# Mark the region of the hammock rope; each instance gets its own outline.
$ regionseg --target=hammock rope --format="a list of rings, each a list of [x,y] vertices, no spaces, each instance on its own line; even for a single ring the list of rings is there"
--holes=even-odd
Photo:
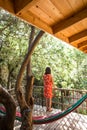
[[[83,100],[84,102],[87,97],[87,94],[85,95],[79,99],[79,100],[70,107],[64,111],[59,113],[53,114],[50,116],[41,116],[33,117],[33,120],[34,124],[43,124],[50,123],[54,121],[58,120],[64,117],[73,111],[83,103]],[[16,120],[17,120],[21,122],[21,116],[20,112],[16,112]],[[6,114],[6,112],[4,108],[2,107],[0,107],[0,113],[4,114],[5,116]]]

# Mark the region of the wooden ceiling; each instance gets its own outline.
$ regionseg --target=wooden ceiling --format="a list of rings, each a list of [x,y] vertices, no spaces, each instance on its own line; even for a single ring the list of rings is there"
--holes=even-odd
[[[0,0],[0,7],[1,7],[15,15],[25,20],[29,23],[37,27],[62,40],[77,48],[85,53],[87,53],[87,0]]]

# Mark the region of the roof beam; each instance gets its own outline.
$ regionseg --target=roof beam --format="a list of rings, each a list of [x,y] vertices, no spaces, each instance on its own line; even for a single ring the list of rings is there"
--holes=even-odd
[[[29,11],[28,10],[26,14],[26,12],[18,13],[17,16],[25,20],[29,23],[44,31],[49,33],[49,34],[53,35],[52,28],[40,19],[33,14]],[[56,37],[66,42],[69,42],[68,38],[61,33],[58,33],[54,35]]]
[[[19,2],[18,4],[18,0],[15,0],[15,5],[16,11],[16,15],[19,15],[20,13],[24,13],[31,7],[35,5],[36,5],[37,2],[41,0],[27,0],[21,1],[23,0],[19,0]],[[21,5],[21,6],[20,7],[20,5]]]
[[[12,13],[16,14],[21,12],[22,14],[22,12],[26,12],[26,10],[30,8],[30,7],[34,5],[39,1],[41,0],[23,0],[25,1],[19,0],[0,0],[0,7],[1,7],[6,10]]]
[[[86,41],[79,43],[78,43],[77,47],[80,48],[86,45],[87,45],[87,39]]]
[[[32,24],[32,25],[38,27],[36,28],[40,28],[40,29],[49,33],[52,34],[52,30],[51,27],[46,24],[40,19],[33,14],[29,11],[26,12],[28,13],[24,12],[19,14],[18,17],[19,17],[25,20],[29,23]]]
[[[12,13],[16,12],[14,10],[14,5],[13,0],[0,0],[0,7],[1,7],[6,10]]]
[[[82,10],[73,16],[62,21],[56,24],[52,27],[53,31],[54,34],[67,28],[77,23],[78,22],[79,22],[84,19],[87,18],[87,8],[83,10]]]
[[[87,37],[87,30],[85,30],[81,32],[70,37],[69,38],[69,42],[72,43],[76,42],[83,38]]]
[[[15,13],[16,13],[22,9],[29,3],[33,0],[23,0],[25,1],[19,0],[14,0],[15,9]]]
[[[84,53],[87,53],[87,50],[85,50]]]
[[[68,43],[69,43],[69,39],[63,34],[60,32],[58,34],[57,32],[54,36]]]
[[[79,50],[83,51],[86,51],[87,50],[87,46],[85,46]]]

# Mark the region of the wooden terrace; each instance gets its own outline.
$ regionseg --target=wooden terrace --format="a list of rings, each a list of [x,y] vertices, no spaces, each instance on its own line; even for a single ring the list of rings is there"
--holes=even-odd
[[[87,115],[85,115],[79,114],[75,112],[72,112],[65,117],[61,119],[51,123],[39,125],[35,125],[33,126],[33,130],[87,130]],[[57,113],[59,110],[59,112],[62,110],[53,109],[52,113],[51,111],[50,113],[45,111],[45,107],[39,106],[34,106],[34,115],[38,115],[37,116],[41,115],[45,116],[43,115],[51,115]],[[20,128],[21,123],[19,121],[15,121],[15,123],[14,130],[19,130]]]
[[[47,1],[39,0],[0,0],[0,8],[2,8],[8,11],[12,14],[22,19],[44,31],[52,35],[57,38],[62,40],[75,47],[85,53],[87,53],[87,0],[45,0]],[[87,115],[86,117],[87,111],[87,101],[85,101],[80,107],[80,108],[76,110],[76,111],[69,114],[65,117],[55,122],[48,124],[38,125],[34,125],[34,130],[82,130],[87,130]],[[58,110],[62,110],[62,111],[71,105],[79,99],[82,95],[87,93],[87,91],[64,90],[61,89],[54,98],[53,105],[54,109],[53,113],[55,113],[56,109]],[[39,105],[40,109],[36,107],[36,108],[33,109],[40,115],[42,110],[42,114],[50,114],[45,112],[45,102],[43,97],[42,95],[42,99],[38,98],[36,98],[37,96],[36,94],[35,97],[36,101],[35,105]],[[15,122],[15,125],[14,130],[19,130],[20,124],[19,126],[19,122]],[[58,108],[55,107],[59,106],[58,107]]]
[[[59,112],[64,111],[69,107],[79,100],[83,95],[87,94],[87,91],[85,90],[79,90],[65,89],[61,89],[55,88],[54,91],[55,95],[53,99],[53,111],[51,112],[46,112],[45,103],[45,101],[43,97],[43,87],[39,86],[41,87],[34,87],[34,95],[35,99],[33,113],[34,116],[47,116],[55,114]],[[87,130],[87,100],[85,100],[79,107],[67,115],[60,119],[51,123],[39,125],[35,125],[33,126],[33,130]],[[14,128],[14,130],[19,130],[21,123],[19,121],[15,121]],[[9,91],[12,95],[14,89],[10,91]],[[18,107],[17,108],[18,110]]]

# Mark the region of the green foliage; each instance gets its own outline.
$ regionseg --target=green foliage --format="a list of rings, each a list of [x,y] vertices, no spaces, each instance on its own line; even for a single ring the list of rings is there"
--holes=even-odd
[[[40,43],[35,50],[35,51],[32,58],[33,69],[34,69],[36,65],[36,70],[34,75],[39,79],[42,79],[43,73],[44,75],[44,71],[46,67],[46,66],[50,66],[52,68],[52,72],[54,79],[56,85],[61,88],[61,87],[66,88],[75,88],[86,89],[87,77],[87,73],[85,71],[87,72],[86,66],[87,66],[87,55],[76,49],[71,46],[69,46],[63,42],[47,34],[45,34],[42,38],[40,42]],[[84,76],[83,73],[85,73],[85,74]],[[38,74],[39,72],[39,76]]]
[[[78,50],[71,46],[57,39],[46,33],[45,34],[41,39],[39,42],[39,45],[36,47],[34,52],[32,56],[32,71],[35,78],[35,83],[38,85],[43,85],[43,81],[42,79],[44,72],[45,68],[48,66],[50,66],[52,70],[52,76],[53,74],[55,84],[59,87],[66,88],[73,88],[86,89],[87,87],[87,55]],[[13,82],[15,83],[20,66],[28,49],[29,38],[30,32],[30,25],[29,25],[25,22],[8,13],[1,9],[0,10],[0,80],[1,80],[3,84],[7,84],[8,76],[10,73],[11,75],[12,84]],[[6,72],[3,73],[4,68],[6,68]],[[35,33],[37,34],[38,31],[37,27]],[[5,78],[6,76],[6,81],[2,76],[3,74]]]
[[[12,16],[7,12],[5,12],[5,11],[1,9],[0,12],[1,16],[0,14],[0,40],[1,38],[0,43],[1,43],[0,46],[0,66],[1,70],[0,74],[0,78],[3,82],[3,76],[4,74],[6,78],[6,79],[2,85],[7,86],[7,81],[9,74],[11,74],[12,80],[16,81],[16,77],[18,73],[18,71],[23,59],[28,47],[28,43],[30,30],[29,29],[29,25],[19,19],[15,18],[17,17]],[[3,75],[3,71],[1,71],[5,68],[4,67],[6,68],[7,67],[6,71],[8,74],[7,76],[5,72]]]

